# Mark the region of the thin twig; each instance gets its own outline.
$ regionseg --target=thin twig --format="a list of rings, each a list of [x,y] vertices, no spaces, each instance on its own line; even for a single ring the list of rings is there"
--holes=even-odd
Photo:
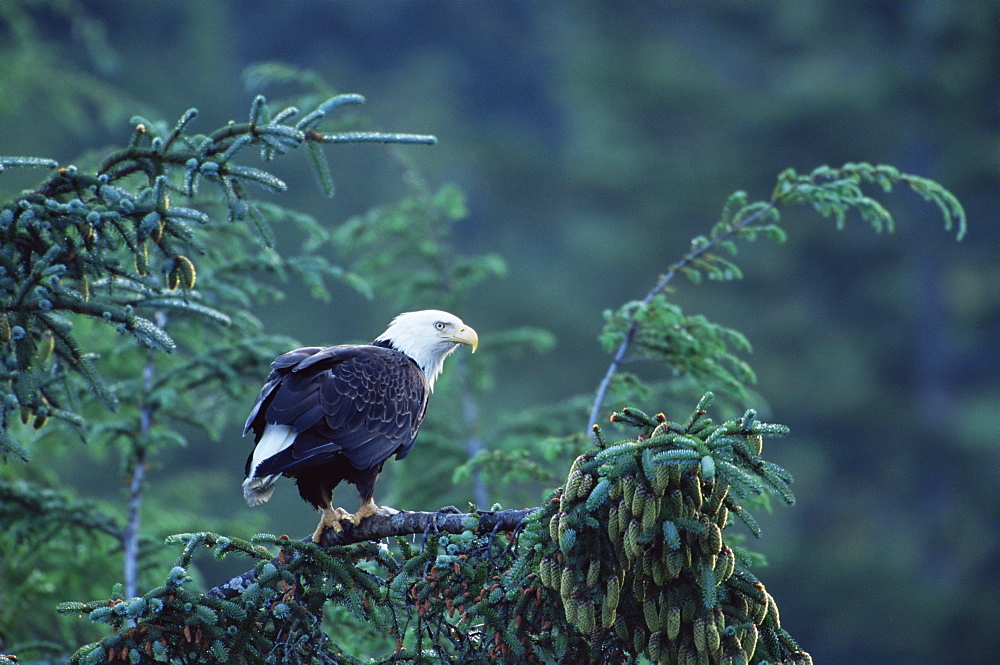
[[[684,257],[664,274],[656,285],[649,291],[641,302],[642,307],[647,307],[654,297],[665,289],[668,284],[680,271],[712,249],[731,238],[744,228],[762,217],[776,207],[778,201],[773,199],[767,205],[731,227],[726,231]],[[630,346],[638,330],[638,323],[634,318],[625,333],[624,338],[616,350],[607,371],[598,388],[588,422],[589,433],[591,437],[597,437],[591,426],[598,423],[600,412],[612,380],[625,360]]]

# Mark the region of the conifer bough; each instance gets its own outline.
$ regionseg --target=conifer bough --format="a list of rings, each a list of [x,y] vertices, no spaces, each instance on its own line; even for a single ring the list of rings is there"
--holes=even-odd
[[[708,395],[687,420],[678,423],[631,408],[617,411],[611,418],[638,431],[621,442],[605,442],[599,426],[594,428],[596,447],[577,457],[564,483],[537,509],[410,518],[409,514],[373,517],[356,528],[396,537],[389,547],[373,541],[351,542],[351,532],[329,547],[263,534],[249,541],[210,533],[184,533],[169,540],[183,550],[162,585],[138,596],[116,588],[110,599],[62,604],[60,611],[110,625],[111,634],[80,649],[71,659],[77,663],[294,661],[360,663],[321,629],[330,604],[397,640],[395,651],[378,662],[602,662],[625,665],[645,658],[657,663],[807,663],[811,660],[782,626],[775,600],[751,570],[752,557],[733,534],[739,524],[756,537],[761,530],[747,508],[754,495],[769,491],[791,504],[791,475],[761,457],[764,439],[784,434],[784,427],[760,423],[753,412],[717,425],[708,416]],[[248,123],[232,123],[207,136],[185,133],[197,114],[189,110],[171,131],[138,117],[129,147],[109,156],[94,175],[69,165],[56,171],[41,187],[0,206],[0,341],[4,355],[2,447],[23,454],[5,426],[13,413],[40,427],[51,417],[85,423],[66,407],[66,378],[81,377],[112,406],[116,400],[73,335],[72,318],[82,316],[105,322],[153,349],[169,351],[177,346],[153,314],[167,310],[227,325],[232,314],[201,302],[196,288],[212,283],[203,232],[218,226],[200,194],[206,189],[219,195],[230,220],[255,229],[263,246],[271,242],[267,207],[248,196],[248,184],[276,193],[288,187],[272,173],[233,162],[253,146],[266,161],[305,144],[326,193],[334,191],[321,143],[379,140],[432,143],[432,136],[320,133],[315,124],[336,108],[361,102],[360,96],[336,96],[291,125],[299,110],[290,107],[272,115],[263,97],[255,98]],[[734,251],[733,240],[759,233],[781,240],[778,204],[807,203],[840,225],[853,208],[878,229],[893,227],[891,215],[859,189],[863,183],[906,184],[939,206],[949,227],[964,233],[965,217],[955,198],[933,182],[880,166],[850,164],[801,176],[789,170],[781,175],[770,202],[749,203],[742,192],[731,197],[717,226],[671,269],[645,299],[610,315],[603,341],[616,352],[606,384],[636,347],[643,357],[678,361],[680,372],[739,388],[748,370],[728,349],[743,342],[735,333],[675,310],[660,296],[673,275],[732,279],[740,270],[718,250]],[[201,593],[188,570],[201,552],[248,557],[257,562],[252,574],[227,590]],[[0,168],[56,167],[50,160],[0,157]],[[654,332],[676,322],[682,353]],[[602,384],[594,410],[599,412],[607,386]]]
[[[875,185],[888,192],[901,183],[939,208],[946,231],[955,231],[957,241],[964,237],[968,223],[962,205],[952,193],[933,180],[901,172],[891,165],[873,165],[862,162],[845,164],[838,169],[823,165],[804,175],[788,168],[779,175],[769,200],[750,202],[745,191],[734,192],[724,205],[721,217],[708,235],[693,238],[689,252],[666,271],[642,300],[627,303],[616,312],[605,312],[606,326],[600,337],[613,358],[595,394],[588,423],[597,423],[609,391],[623,364],[632,359],[651,359],[663,362],[672,369],[689,375],[701,384],[719,384],[740,398],[745,398],[744,382],[755,380],[752,370],[729,349],[749,350],[749,342],[736,331],[710,323],[704,317],[683,315],[679,307],[667,303],[663,294],[676,275],[683,274],[696,283],[704,277],[720,280],[739,279],[743,273],[736,263],[722,255],[736,256],[738,239],[753,240],[760,235],[783,243],[787,233],[780,225],[780,209],[792,205],[809,205],[824,217],[833,218],[838,229],[844,228],[848,212],[855,211],[878,232],[893,231],[895,222],[888,210],[876,199],[865,194],[862,185]]]
[[[93,352],[82,347],[72,325],[79,317],[102,321],[151,349],[170,352],[177,347],[170,334],[155,322],[154,311],[170,310],[227,324],[231,317],[220,308],[201,301],[197,290],[200,255],[207,253],[206,238],[220,222],[213,211],[221,197],[229,221],[254,228],[261,251],[274,243],[268,220],[274,210],[248,196],[249,185],[271,192],[284,192],[288,186],[271,172],[235,162],[250,148],[258,149],[264,162],[303,146],[310,146],[309,155],[325,192],[332,196],[334,189],[325,155],[319,146],[326,143],[366,142],[434,144],[437,139],[426,135],[368,132],[320,132],[318,125],[337,109],[365,101],[360,95],[336,95],[304,115],[292,106],[273,114],[263,95],[254,98],[247,122],[233,122],[207,135],[187,133],[198,114],[196,109],[187,110],[172,128],[135,116],[128,146],[105,157],[94,174],[72,165],[61,167],[53,160],[31,157],[0,157],[0,173],[11,168],[45,168],[56,169],[40,186],[0,205],[0,352],[4,360],[0,374],[0,453],[26,457],[26,450],[11,437],[9,425],[14,414],[41,427],[51,416],[79,426],[83,417],[71,409],[77,389],[96,394],[108,408],[117,408],[117,398],[95,366]],[[325,263],[316,267],[316,274],[343,274]],[[206,186],[221,196],[203,196]]]
[[[126,662],[134,652],[151,654],[167,662],[252,660],[277,651],[310,662],[361,663],[320,628],[327,602],[345,607],[359,619],[399,639],[395,652],[378,661],[542,663],[546,662],[632,664],[643,658],[655,663],[763,663],[806,665],[812,661],[782,626],[775,600],[751,571],[751,557],[731,533],[738,522],[760,534],[741,503],[759,492],[773,491],[790,504],[790,473],[760,457],[763,439],[785,435],[785,427],[758,421],[754,412],[718,424],[708,418],[709,393],[683,423],[627,407],[611,418],[636,429],[636,435],[609,445],[598,432],[598,447],[576,458],[562,486],[540,508],[518,511],[411,513],[374,516],[338,535],[328,530],[322,544],[262,534],[249,541],[207,533],[181,534],[170,539],[184,550],[163,585],[139,597],[63,604],[59,610],[109,624],[114,634],[78,650],[72,662]],[[188,571],[196,554],[209,551],[218,556],[241,554],[259,561],[253,570],[203,594],[192,587]],[[389,536],[392,547],[368,539]],[[276,558],[264,544],[279,548]]]

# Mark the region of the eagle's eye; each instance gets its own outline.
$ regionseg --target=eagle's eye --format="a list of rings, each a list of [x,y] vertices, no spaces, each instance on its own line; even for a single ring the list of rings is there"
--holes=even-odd
[[[439,321],[434,324],[436,329],[439,330],[444,330],[446,327],[446,323]]]

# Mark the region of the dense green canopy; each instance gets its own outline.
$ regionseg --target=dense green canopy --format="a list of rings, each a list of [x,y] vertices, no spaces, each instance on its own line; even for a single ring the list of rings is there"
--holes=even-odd
[[[988,662],[995,654],[999,500],[996,493],[1000,302],[996,126],[998,15],[994,2],[633,3],[194,3],[133,4],[35,1],[0,5],[0,155],[39,155],[67,163],[100,160],[102,145],[120,146],[137,114],[169,122],[197,105],[201,132],[244,114],[267,60],[311,71],[342,93],[363,92],[369,101],[354,128],[421,132],[438,136],[437,146],[391,150],[348,145],[329,153],[337,196],[311,186],[308,159],[286,159],[273,168],[294,190],[280,202],[337,229],[328,258],[368,278],[374,300],[344,281],[330,287],[334,305],[275,301],[254,312],[269,332],[316,345],[362,339],[402,308],[439,307],[455,311],[488,339],[491,330],[528,326],[536,347],[513,359],[497,351],[489,371],[471,376],[490,397],[475,405],[485,447],[503,447],[515,414],[585,395],[543,434],[585,433],[588,404],[610,361],[597,341],[605,311],[637,298],[712,225],[731,190],[746,189],[753,200],[768,198],[776,173],[855,161],[886,164],[939,181],[964,203],[970,230],[961,243],[940,229],[940,212],[901,187],[884,197],[897,222],[892,236],[849,220],[841,233],[804,210],[785,213],[786,244],[741,247],[742,281],[672,284],[671,302],[745,334],[754,352],[742,355],[757,376],[752,402],[792,431],[770,454],[796,477],[797,508],[761,518],[769,590],[781,600],[783,623],[819,662],[877,663]],[[149,475],[149,504],[175,511],[146,515],[155,540],[174,532],[227,527],[306,534],[314,519],[289,492],[286,514],[302,516],[298,527],[246,516],[239,489],[245,445],[238,421],[250,404],[234,397],[211,407],[215,440],[192,428],[187,448],[169,448]],[[371,219],[391,229],[395,202],[417,190],[440,192],[432,204],[449,212],[454,231],[446,238],[425,236],[424,257],[487,255],[464,273],[474,288],[441,291],[431,278],[391,296],[398,261],[391,233],[383,235],[382,263],[364,250]],[[4,461],[0,475],[67,484],[100,501],[122,503],[121,467],[108,448],[43,441],[31,452],[47,466]],[[451,485],[452,471],[469,453],[455,448],[443,419],[425,424],[421,440],[447,453],[407,460],[428,469],[427,476],[395,479],[387,504],[417,510],[469,502],[472,482]],[[560,477],[515,483],[487,477],[486,499],[508,507],[537,506],[541,487],[558,484]],[[84,579],[58,589],[37,573],[42,602],[97,597]],[[276,234],[279,251],[323,242],[305,226]],[[39,173],[0,173],[3,199],[38,182]],[[703,388],[694,385],[649,407],[676,404],[684,414]],[[302,93],[301,82],[273,83],[264,90],[270,99]],[[205,564],[206,579],[240,572]],[[544,450],[532,452],[565,462],[569,452]],[[455,394],[434,397],[466,409]],[[457,367],[438,390],[463,376]]]

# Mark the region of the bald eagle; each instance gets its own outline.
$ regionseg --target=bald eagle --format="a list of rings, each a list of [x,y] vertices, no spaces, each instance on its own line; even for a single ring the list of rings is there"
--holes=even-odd
[[[311,539],[318,543],[326,527],[342,532],[342,519],[357,525],[364,519],[379,512],[390,513],[394,510],[377,506],[373,500],[374,483],[388,458],[403,459],[410,451],[425,413],[428,397],[447,357],[461,344],[470,345],[474,353],[478,345],[477,333],[452,314],[434,309],[400,314],[372,344],[299,348],[277,358],[250,412],[243,435],[253,431],[256,445],[246,462],[243,490],[247,503],[252,506],[268,501],[279,476],[294,477],[301,497],[323,514]],[[356,486],[362,503],[355,514],[333,506],[333,490],[342,480]]]

